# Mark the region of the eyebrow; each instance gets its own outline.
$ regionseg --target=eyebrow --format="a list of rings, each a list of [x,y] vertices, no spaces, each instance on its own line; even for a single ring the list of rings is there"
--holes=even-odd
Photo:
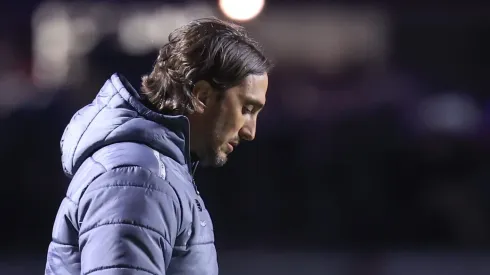
[[[261,109],[264,107],[264,103],[263,103],[260,101],[256,99],[252,98],[247,98],[245,99],[246,103],[246,104],[250,104],[253,105],[260,110]]]

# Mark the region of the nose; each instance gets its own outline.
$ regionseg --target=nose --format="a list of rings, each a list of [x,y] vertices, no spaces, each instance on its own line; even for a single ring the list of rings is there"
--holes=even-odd
[[[239,133],[239,135],[240,139],[248,141],[251,141],[255,139],[256,129],[256,120],[254,119],[250,119],[241,129]]]

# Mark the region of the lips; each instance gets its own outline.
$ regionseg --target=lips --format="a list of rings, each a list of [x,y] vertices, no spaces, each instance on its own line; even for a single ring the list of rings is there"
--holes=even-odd
[[[231,143],[228,143],[228,148],[230,152],[231,153],[234,149],[237,145],[238,147],[238,143],[233,142],[229,142]]]

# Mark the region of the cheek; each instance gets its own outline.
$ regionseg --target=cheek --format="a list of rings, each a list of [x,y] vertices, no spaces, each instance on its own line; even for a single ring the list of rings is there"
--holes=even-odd
[[[221,115],[219,120],[220,122],[218,126],[220,132],[221,132],[220,136],[221,136],[225,139],[230,139],[235,138],[238,134],[239,131],[243,124],[244,119],[243,115],[239,112],[233,111],[235,112],[225,112]]]

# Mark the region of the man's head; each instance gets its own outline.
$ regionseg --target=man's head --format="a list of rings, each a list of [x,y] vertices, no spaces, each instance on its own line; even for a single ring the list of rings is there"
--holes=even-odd
[[[193,21],[171,33],[167,44],[162,47],[152,72],[143,78],[142,91],[151,106],[161,113],[176,115],[180,114],[188,116],[191,126],[191,150],[200,160],[202,164],[210,166],[221,166],[226,163],[228,154],[243,140],[253,140],[255,136],[257,115],[265,103],[268,84],[268,73],[272,66],[256,42],[239,26],[216,19],[202,19]]]

